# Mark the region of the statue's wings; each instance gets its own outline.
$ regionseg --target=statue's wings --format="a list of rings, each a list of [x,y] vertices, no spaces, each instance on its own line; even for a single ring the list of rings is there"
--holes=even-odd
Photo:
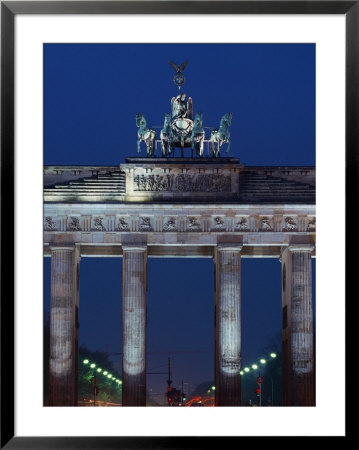
[[[179,71],[182,72],[185,68],[188,63],[188,60],[183,63],[182,64],[179,68]]]
[[[190,117],[188,118],[193,119],[193,102],[191,97],[189,97],[187,103],[187,117]]]
[[[180,70],[176,64],[171,61],[169,61],[169,63],[173,69],[177,72],[181,71]]]
[[[174,109],[175,107],[177,110],[176,105],[174,105],[174,103],[176,99],[176,97],[172,97],[171,102],[171,113],[173,118],[176,114],[176,110],[175,112]]]

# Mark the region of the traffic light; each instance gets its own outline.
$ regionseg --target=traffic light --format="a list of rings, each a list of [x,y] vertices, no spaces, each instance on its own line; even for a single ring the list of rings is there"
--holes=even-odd
[[[259,396],[260,396],[260,388],[256,388],[255,391],[256,395]]]
[[[172,406],[173,402],[173,393],[172,395],[173,388],[169,387],[167,389],[167,394],[166,392],[167,398],[167,399],[169,406]]]
[[[181,391],[178,390],[174,388],[170,388],[166,394],[167,396],[168,404],[171,406],[178,406],[181,400]]]
[[[172,396],[170,391],[166,393],[167,397],[167,400],[169,405],[171,406],[173,401]]]

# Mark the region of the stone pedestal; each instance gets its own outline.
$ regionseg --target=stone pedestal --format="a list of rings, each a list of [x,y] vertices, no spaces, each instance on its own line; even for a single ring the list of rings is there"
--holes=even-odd
[[[313,332],[312,278],[312,266],[311,255],[313,250],[313,246],[293,246],[286,248],[282,254],[282,360],[283,376],[282,380],[283,392],[283,406],[315,406],[315,370]]]
[[[79,254],[73,245],[69,247],[51,247],[51,300],[50,323],[50,391],[49,402],[51,406],[77,406],[78,356],[78,320],[79,266]]]
[[[123,268],[122,323],[123,342],[122,379],[123,383],[122,406],[146,406],[146,342],[147,308],[146,304],[147,284],[147,250],[146,246],[123,246]]]
[[[241,245],[224,244],[217,247],[215,257],[215,385],[216,389],[215,394],[215,402],[216,406],[241,406],[241,382],[240,378],[241,354]]]

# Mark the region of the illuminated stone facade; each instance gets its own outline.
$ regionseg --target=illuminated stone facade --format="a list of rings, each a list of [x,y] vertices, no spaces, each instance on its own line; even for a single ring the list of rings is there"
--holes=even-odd
[[[215,363],[216,406],[240,406],[241,328],[241,272],[241,258],[266,257],[281,259],[283,267],[282,305],[283,311],[283,403],[288,406],[315,405],[314,384],[315,361],[313,353],[313,314],[311,284],[311,258],[315,256],[316,217],[315,206],[315,171],[313,167],[248,167],[233,158],[127,158],[125,165],[106,167],[51,166],[44,169],[44,255],[52,257],[51,350],[50,376],[52,393],[65,393],[50,396],[53,405],[75,405],[77,400],[74,385],[77,375],[76,357],[77,353],[78,278],[80,256],[123,257],[123,313],[122,322],[123,344],[123,404],[129,406],[145,406],[146,381],[145,377],[147,262],[151,257],[198,257],[213,258],[216,272]],[[61,287],[60,272],[68,281]]]

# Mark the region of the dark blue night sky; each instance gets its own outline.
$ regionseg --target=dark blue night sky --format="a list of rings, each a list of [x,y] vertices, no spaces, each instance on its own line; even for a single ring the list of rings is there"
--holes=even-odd
[[[232,112],[230,156],[238,157],[244,165],[315,166],[315,45],[308,44],[47,44],[44,48],[44,165],[118,165],[129,156],[136,156],[137,132],[135,114],[142,111],[150,127],[162,127],[165,113],[170,112],[170,100],[178,91],[172,80],[174,72],[167,61],[189,62],[185,70],[186,82],[182,90],[193,98],[194,112],[202,110],[204,127],[218,128],[222,114]],[[148,265],[148,371],[166,371],[167,357],[171,356],[174,386],[180,387],[182,380],[194,387],[201,382],[214,379],[214,324],[213,263],[211,259],[165,259],[151,258]],[[80,344],[86,344],[90,349],[121,353],[121,276],[122,260],[115,258],[83,258],[80,267]],[[244,363],[256,362],[262,353],[281,332],[281,302],[280,261],[273,259],[242,259],[242,350]],[[148,375],[148,388],[163,395],[166,388],[166,375]],[[50,260],[45,258],[45,311],[49,308],[50,286]],[[121,356],[113,356],[120,370]],[[144,146],[141,155],[145,156]]]

